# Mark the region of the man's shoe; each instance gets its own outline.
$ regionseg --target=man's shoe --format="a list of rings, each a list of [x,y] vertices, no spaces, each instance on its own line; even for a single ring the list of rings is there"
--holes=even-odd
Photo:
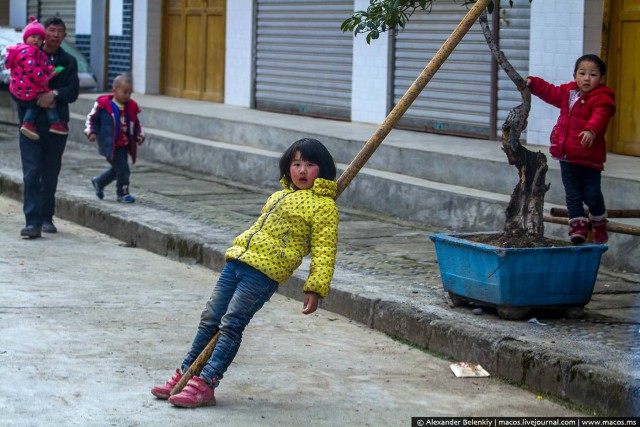
[[[151,393],[155,396],[160,399],[166,400],[170,397],[170,393],[174,386],[179,382],[182,377],[182,375],[179,369],[176,369],[176,371],[173,375],[165,384],[160,386],[156,386],[151,389]]]
[[[214,389],[198,376],[195,376],[189,380],[185,388],[179,393],[169,397],[169,402],[175,406],[187,408],[193,408],[203,406],[216,406],[216,401],[214,395]]]
[[[31,123],[25,122],[24,121],[20,129],[20,132],[28,138],[34,140],[39,140],[39,134],[37,133],[35,125]]]
[[[118,202],[127,203],[134,203],[136,199],[128,193],[121,196],[117,196],[117,200]]]
[[[51,222],[53,221],[44,221],[41,228],[41,231],[47,233],[57,233],[57,229],[55,225]]]
[[[97,181],[97,177],[93,177],[91,180],[92,185],[95,191],[96,196],[101,200],[104,198],[104,193],[102,187],[101,189]]]
[[[60,135],[68,135],[69,132],[65,122],[62,121],[57,123],[51,124],[50,129],[49,127],[49,132],[52,133]]]
[[[41,227],[40,227],[33,225],[28,225],[22,229],[20,233],[21,236],[31,238],[40,238],[41,236]]]

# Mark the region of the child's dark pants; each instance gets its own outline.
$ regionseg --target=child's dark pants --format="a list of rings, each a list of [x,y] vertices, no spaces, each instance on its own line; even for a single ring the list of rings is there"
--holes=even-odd
[[[565,190],[566,202],[569,218],[585,217],[583,203],[587,205],[592,216],[600,216],[604,214],[606,210],[603,195],[601,189],[601,171],[592,168],[587,166],[571,163],[564,161],[560,161],[561,175]]]
[[[129,186],[130,170],[128,162],[128,146],[116,146],[114,152],[112,159],[107,159],[111,166],[111,168],[107,170],[99,176],[97,178],[97,182],[100,188],[104,188],[116,179],[116,191],[118,196],[122,196],[129,193]]]

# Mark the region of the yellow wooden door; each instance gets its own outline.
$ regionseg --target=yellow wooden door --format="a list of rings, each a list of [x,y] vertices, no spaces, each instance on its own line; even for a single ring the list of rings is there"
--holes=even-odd
[[[162,93],[172,96],[221,102],[224,100],[225,17],[225,0],[166,0],[164,14],[162,65]]]
[[[640,45],[640,0],[615,0],[609,2],[610,8],[610,33],[608,53],[608,59],[607,84],[613,88],[616,94],[616,104],[617,110],[610,124],[610,129],[608,133],[608,147],[611,152],[629,155],[640,156],[640,57],[637,53]]]

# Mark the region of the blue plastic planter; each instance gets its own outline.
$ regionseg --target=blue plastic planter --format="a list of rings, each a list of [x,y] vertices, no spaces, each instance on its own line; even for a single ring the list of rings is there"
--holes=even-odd
[[[429,236],[435,245],[442,280],[445,291],[449,292],[454,305],[460,305],[466,301],[478,302],[497,307],[499,315],[504,318],[520,318],[527,314],[528,309],[547,307],[565,307],[573,309],[571,318],[582,314],[582,308],[590,301],[599,267],[601,256],[607,249],[607,245],[589,244],[574,246],[536,248],[504,248],[473,242],[465,239],[466,236],[482,234],[496,234],[495,233],[440,233]]]

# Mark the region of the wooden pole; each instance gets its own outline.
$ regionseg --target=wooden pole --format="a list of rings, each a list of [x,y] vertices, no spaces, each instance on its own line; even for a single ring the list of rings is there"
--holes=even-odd
[[[607,209],[607,218],[640,218],[640,209]],[[550,208],[550,215],[556,217],[568,217],[568,212],[566,208]],[[588,209],[585,209],[585,217],[588,216]]]
[[[189,380],[194,376],[198,376],[212,354],[221,332],[219,330],[212,338],[205,348],[202,351],[198,357],[192,364],[187,371],[183,374],[181,379],[176,384],[171,391],[170,395],[178,394],[186,385]]]
[[[492,0],[478,0],[463,19],[409,88],[369,140],[338,179],[336,198],[342,193],[376,150],[431,79],[478,18],[482,12]]]
[[[338,179],[336,196],[336,200],[361,169],[424,88],[478,18],[482,12],[492,0],[478,0],[441,47],[390,113],[377,130]],[[179,393],[193,375],[198,375],[213,352],[219,333],[218,332],[172,390],[171,395]]]

